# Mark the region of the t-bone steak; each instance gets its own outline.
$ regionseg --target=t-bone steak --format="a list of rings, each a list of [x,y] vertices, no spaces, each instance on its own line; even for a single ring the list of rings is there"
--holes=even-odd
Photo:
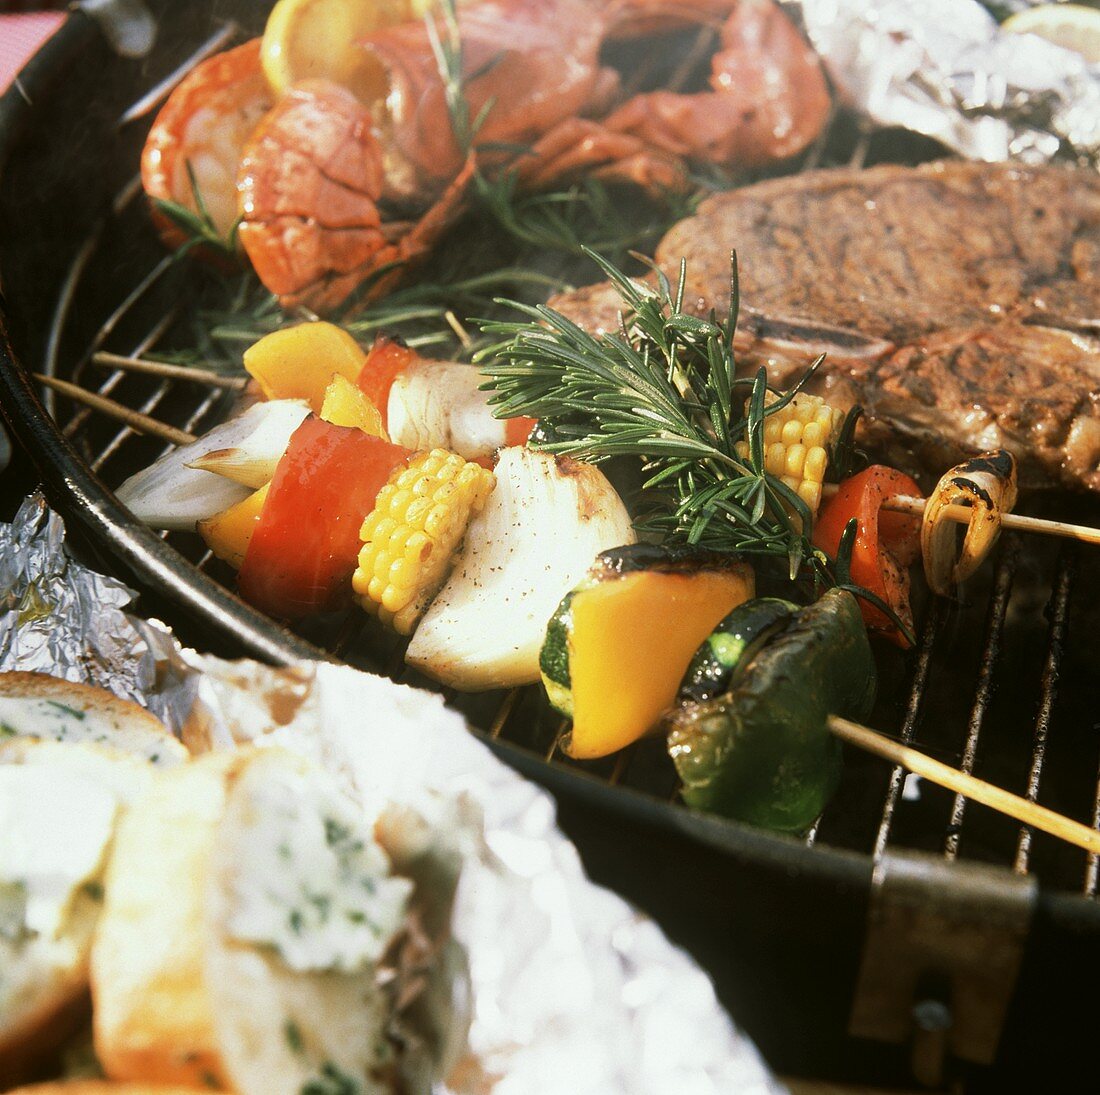
[[[711,197],[666,235],[656,253],[657,264],[675,279],[681,258],[688,260],[685,306],[701,315],[728,308],[730,251],[738,251],[742,309],[737,347],[746,368],[766,362],[774,383],[785,384],[822,350],[828,353],[819,386],[842,403],[861,402],[868,412],[866,439],[901,463],[921,464],[937,475],[967,454],[1003,446],[1017,454],[1023,487],[1059,486],[1100,492],[1100,176],[1083,170],[948,161],[911,168],[896,166],[818,171],[768,181]],[[554,299],[550,304],[592,330],[617,327],[620,300],[605,282]]]

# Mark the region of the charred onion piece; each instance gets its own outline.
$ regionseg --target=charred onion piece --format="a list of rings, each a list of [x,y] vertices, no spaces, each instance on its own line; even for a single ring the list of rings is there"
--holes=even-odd
[[[929,585],[936,594],[945,595],[971,575],[990,553],[1000,534],[1002,516],[1011,510],[1017,498],[1016,460],[1007,450],[996,450],[973,458],[953,468],[943,476],[929,497],[924,511],[921,535],[921,544],[925,573]],[[956,558],[957,524],[948,517],[946,510],[950,505],[964,505],[970,508],[970,518],[960,552]]]
[[[517,686],[539,680],[539,656],[548,623],[563,596],[581,581],[598,553],[634,541],[634,531],[625,505],[598,467],[520,447],[502,449],[495,470],[496,485],[480,513],[470,522],[449,578],[420,621],[406,655],[406,662],[446,685],[467,691]]]

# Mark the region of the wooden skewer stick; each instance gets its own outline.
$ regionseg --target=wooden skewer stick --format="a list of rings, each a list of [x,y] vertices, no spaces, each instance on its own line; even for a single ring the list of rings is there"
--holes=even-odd
[[[101,395],[86,390],[78,385],[60,379],[35,373],[34,379],[46,386],[80,403],[111,416],[141,433],[158,437],[172,444],[182,446],[197,440],[196,436],[160,421]]]
[[[837,716],[828,716],[828,729],[845,742],[897,764],[920,776],[1009,816],[1024,824],[1064,840],[1092,853],[1100,853],[1100,832],[1056,812],[941,762],[863,726]]]
[[[197,440],[194,436],[69,382],[36,374],[35,379],[75,400],[124,422],[137,431],[159,437],[179,446]],[[213,372],[100,352],[93,356],[94,363],[169,377],[193,380],[231,389],[243,389],[248,383],[246,378],[226,377]],[[1008,513],[1002,516],[1002,525],[1005,529],[1040,533],[1100,545],[1100,528]],[[883,509],[920,516],[926,505],[926,499],[895,495],[883,504]],[[946,517],[961,524],[969,524],[971,514],[968,506],[952,505],[944,509]],[[838,488],[836,484],[825,484],[822,491],[825,497],[835,494]]]
[[[229,390],[242,390],[248,385],[248,379],[244,377],[227,376],[207,369],[154,361],[100,351],[91,356],[93,363],[101,366],[200,383]]]
[[[1040,533],[1100,545],[1100,529],[1092,527],[1010,513],[1002,514],[1002,525],[1003,529]],[[904,496],[895,496],[884,501],[882,508],[890,511],[908,513],[918,517],[923,514],[927,499]],[[949,505],[943,511],[948,518],[961,524],[968,524],[971,518],[971,508],[963,505]],[[824,484],[823,495],[827,497],[837,492],[837,484]]]

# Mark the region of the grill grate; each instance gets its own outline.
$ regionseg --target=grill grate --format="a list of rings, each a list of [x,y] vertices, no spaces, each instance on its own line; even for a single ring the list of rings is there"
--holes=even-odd
[[[1050,637],[1041,683],[1041,696],[1035,722],[1034,741],[1030,770],[1028,774],[1026,796],[1030,801],[1037,801],[1052,717],[1057,695],[1057,688],[1066,634],[1066,625],[1073,574],[1067,551],[1060,555],[1054,591],[1048,606],[1050,614]],[[1029,827],[1021,827],[1014,866],[1017,873],[1027,873],[1030,858],[1033,833]],[[1088,871],[1086,871],[1086,886],[1088,882]]]
[[[994,687],[994,675],[1000,653],[1004,624],[1018,557],[1018,545],[1015,538],[1008,538],[996,571],[993,595],[991,599],[985,642],[982,651],[977,687],[967,729],[967,735],[960,766],[968,774],[973,773],[980,735]],[[961,829],[967,801],[964,796],[955,795],[944,848],[944,857],[950,860],[957,858]]]
[[[885,652],[883,697],[872,723],[903,741],[942,755],[968,772],[986,768],[995,781],[1081,817],[1091,810],[1092,825],[1100,829],[1100,778],[1095,741],[1084,721],[1098,698],[1087,674],[1067,672],[1068,631],[1079,567],[1072,548],[1050,549],[1009,535],[1001,546],[993,575],[966,606],[930,600],[916,649],[907,656]],[[194,433],[211,424],[231,396],[220,388],[108,367],[102,376],[92,356],[102,349],[139,358],[178,339],[187,304],[164,289],[173,258],[161,256],[119,286],[120,301],[89,306],[89,288],[116,277],[111,241],[145,223],[139,179],[131,179],[120,190],[110,210],[78,250],[58,296],[42,365],[47,376],[63,377]],[[1082,879],[1081,855],[1003,819],[990,817],[958,798],[925,786],[914,800],[904,771],[864,757],[851,758],[840,794],[805,840],[880,856],[891,846],[937,849],[948,860],[971,857],[1038,874],[1047,884],[1096,897],[1100,872],[1098,856],[1087,856]],[[575,765],[558,748],[566,726],[531,688],[491,697],[444,696],[494,738],[520,744],[552,764],[575,767],[666,801],[676,798],[674,770],[657,742],[644,742],[604,762]],[[99,476],[110,486],[166,450],[127,426],[118,429],[75,405],[59,422]],[[413,684],[430,684],[403,666],[404,643],[390,644],[359,614],[348,616],[325,645],[337,656]],[[837,137],[835,125],[804,158],[804,169],[837,162],[836,145],[843,149],[841,160],[855,166],[884,157],[874,134],[856,129]],[[227,43],[233,30],[224,28],[122,115],[120,126],[148,114],[195,63]],[[167,540],[196,565],[228,585],[231,575],[196,538],[172,534]],[[1064,777],[1065,768],[1097,771],[1083,798],[1075,780]],[[1031,712],[1027,742],[1019,732],[1020,714]],[[1036,697],[1026,684],[1041,665]],[[1036,640],[1037,621],[1047,618],[1046,637]],[[48,407],[56,412],[54,392],[45,392]],[[1053,573],[1048,596],[1043,575]],[[1014,717],[1006,718],[1004,694]]]

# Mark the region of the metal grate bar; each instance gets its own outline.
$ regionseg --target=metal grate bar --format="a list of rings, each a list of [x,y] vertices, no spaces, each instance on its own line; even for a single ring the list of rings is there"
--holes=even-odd
[[[816,842],[821,822],[820,816],[818,819],[808,831],[805,838],[805,843],[807,847],[813,847]]]
[[[386,662],[384,671],[385,675],[399,682],[408,669],[405,660],[405,654],[407,645],[405,639],[398,639],[391,650]]]
[[[184,429],[192,433],[204,416],[220,402],[223,393],[219,390],[210,389],[185,421]]]
[[[156,345],[179,317],[179,305],[177,305],[155,322],[149,332],[135,343],[131,352],[133,358],[144,358]],[[89,368],[94,363],[92,354],[86,354],[73,368],[73,381],[78,384],[84,384]],[[118,383],[118,373],[125,374],[125,370],[111,369],[108,373],[105,369],[96,374],[100,377],[98,390],[100,395],[107,395],[109,390],[105,387],[109,382],[112,386]],[[90,388],[96,383],[92,381],[84,386]]]
[[[515,687],[506,694],[495,715],[490,727],[490,736],[495,739],[499,738],[503,729],[510,717],[522,690]]]
[[[973,772],[981,731],[992,694],[995,671],[999,658],[1002,634],[1018,558],[1018,542],[1014,537],[1007,540],[998,561],[992,597],[989,610],[985,642],[981,656],[977,689],[968,723],[967,738],[959,767],[968,774]],[[958,855],[961,828],[967,801],[963,795],[957,794],[954,801],[944,846],[944,857],[953,861]]]
[[[1035,723],[1032,760],[1027,783],[1026,798],[1031,801],[1037,800],[1045,757],[1052,713],[1056,699],[1061,660],[1063,654],[1069,601],[1073,578],[1072,569],[1067,553],[1063,551],[1060,556],[1053,593],[1048,606],[1050,617],[1050,629],[1048,649],[1042,675],[1040,700]],[[1032,828],[1024,826],[1020,830],[1014,867],[1016,873],[1027,874],[1033,834]]]
[[[932,603],[921,635],[917,661],[909,689],[905,714],[899,734],[899,740],[904,744],[910,744],[913,740],[930,671],[933,651],[945,615],[945,602],[936,597]],[[905,769],[899,765],[892,769],[883,807],[882,815],[873,850],[874,858],[880,858],[886,849],[894,816],[906,775]]]
[[[343,619],[331,648],[332,652],[343,659],[353,647],[362,630],[363,619],[353,612],[349,612]]]
[[[98,330],[89,347],[85,357],[90,358],[92,352],[98,350],[130,310],[176,262],[176,256],[172,253],[163,257],[130,291],[119,306],[111,313]]]
[[[802,163],[801,170],[808,171],[817,169],[821,165],[832,131],[837,116],[835,104],[829,117],[821,132],[811,146]]]
[[[162,318],[145,337],[140,340],[133,352],[137,356],[142,355],[154,346],[175,319],[175,313]],[[103,449],[97,459],[93,462],[92,467],[98,471],[126,440],[133,436],[135,431],[130,426],[123,426]],[[106,395],[118,382],[117,378],[125,374],[116,370],[109,375],[110,387],[106,380],[98,389],[99,395]],[[191,415],[185,424],[184,430],[189,432],[200,415]],[[83,369],[74,370],[74,377],[79,377]],[[173,446],[166,446],[164,453]]]
[[[203,61],[226,46],[237,34],[239,29],[235,23],[229,22],[208,39],[192,54],[172,72],[129,107],[121,116],[117,124],[120,129],[130,122],[146,115],[156,108],[187,75]]]
[[[76,254],[60,290],[51,321],[43,369],[47,375],[57,375],[56,367],[60,351],[60,341],[65,322],[70,312],[74,295],[87,266],[101,242],[110,218],[105,216],[94,224],[87,238]],[[111,217],[119,216],[141,190],[140,175],[134,175],[120,190],[112,201]],[[90,356],[95,347],[89,347],[86,356]]]
[[[175,256],[169,255],[163,258],[133,289],[101,326],[76,367],[82,367],[103,344],[128,312],[141,298],[174,264]],[[109,394],[126,374],[120,370],[114,370],[98,389],[100,394]],[[75,413],[63,429],[66,436],[72,436],[88,416],[87,410]],[[49,375],[55,375],[57,360],[49,359],[45,371]]]
[[[92,464],[92,468],[98,472],[104,463],[128,437],[133,436],[134,431],[128,426],[121,429]],[[187,418],[184,431],[189,431],[218,401],[220,393],[208,392],[197,407]],[[172,384],[163,381],[148,398],[137,408],[140,413],[149,415],[172,389]]]
[[[867,127],[861,124],[859,132],[859,137],[848,166],[854,169],[861,169],[864,167],[867,155],[870,149],[871,133]]]
[[[62,284],[51,320],[42,368],[44,375],[58,376],[57,364],[60,353],[60,342],[66,319],[70,312],[72,302],[86,267],[94,255],[100,243],[106,221],[101,221],[93,229],[88,238],[76,254]],[[56,419],[56,396],[50,389],[43,393],[43,404],[48,413]],[[92,352],[89,348],[88,358]]]
[[[625,772],[634,753],[634,748],[621,750],[615,755],[615,759],[612,771],[608,777],[608,782],[613,786],[620,783]]]
[[[1100,882],[1100,857],[1095,853],[1090,853],[1087,860],[1084,884],[1084,892],[1087,896],[1095,898],[1097,894],[1098,886]],[[1098,770],[1091,823],[1094,829],[1100,830],[1100,770]]]

